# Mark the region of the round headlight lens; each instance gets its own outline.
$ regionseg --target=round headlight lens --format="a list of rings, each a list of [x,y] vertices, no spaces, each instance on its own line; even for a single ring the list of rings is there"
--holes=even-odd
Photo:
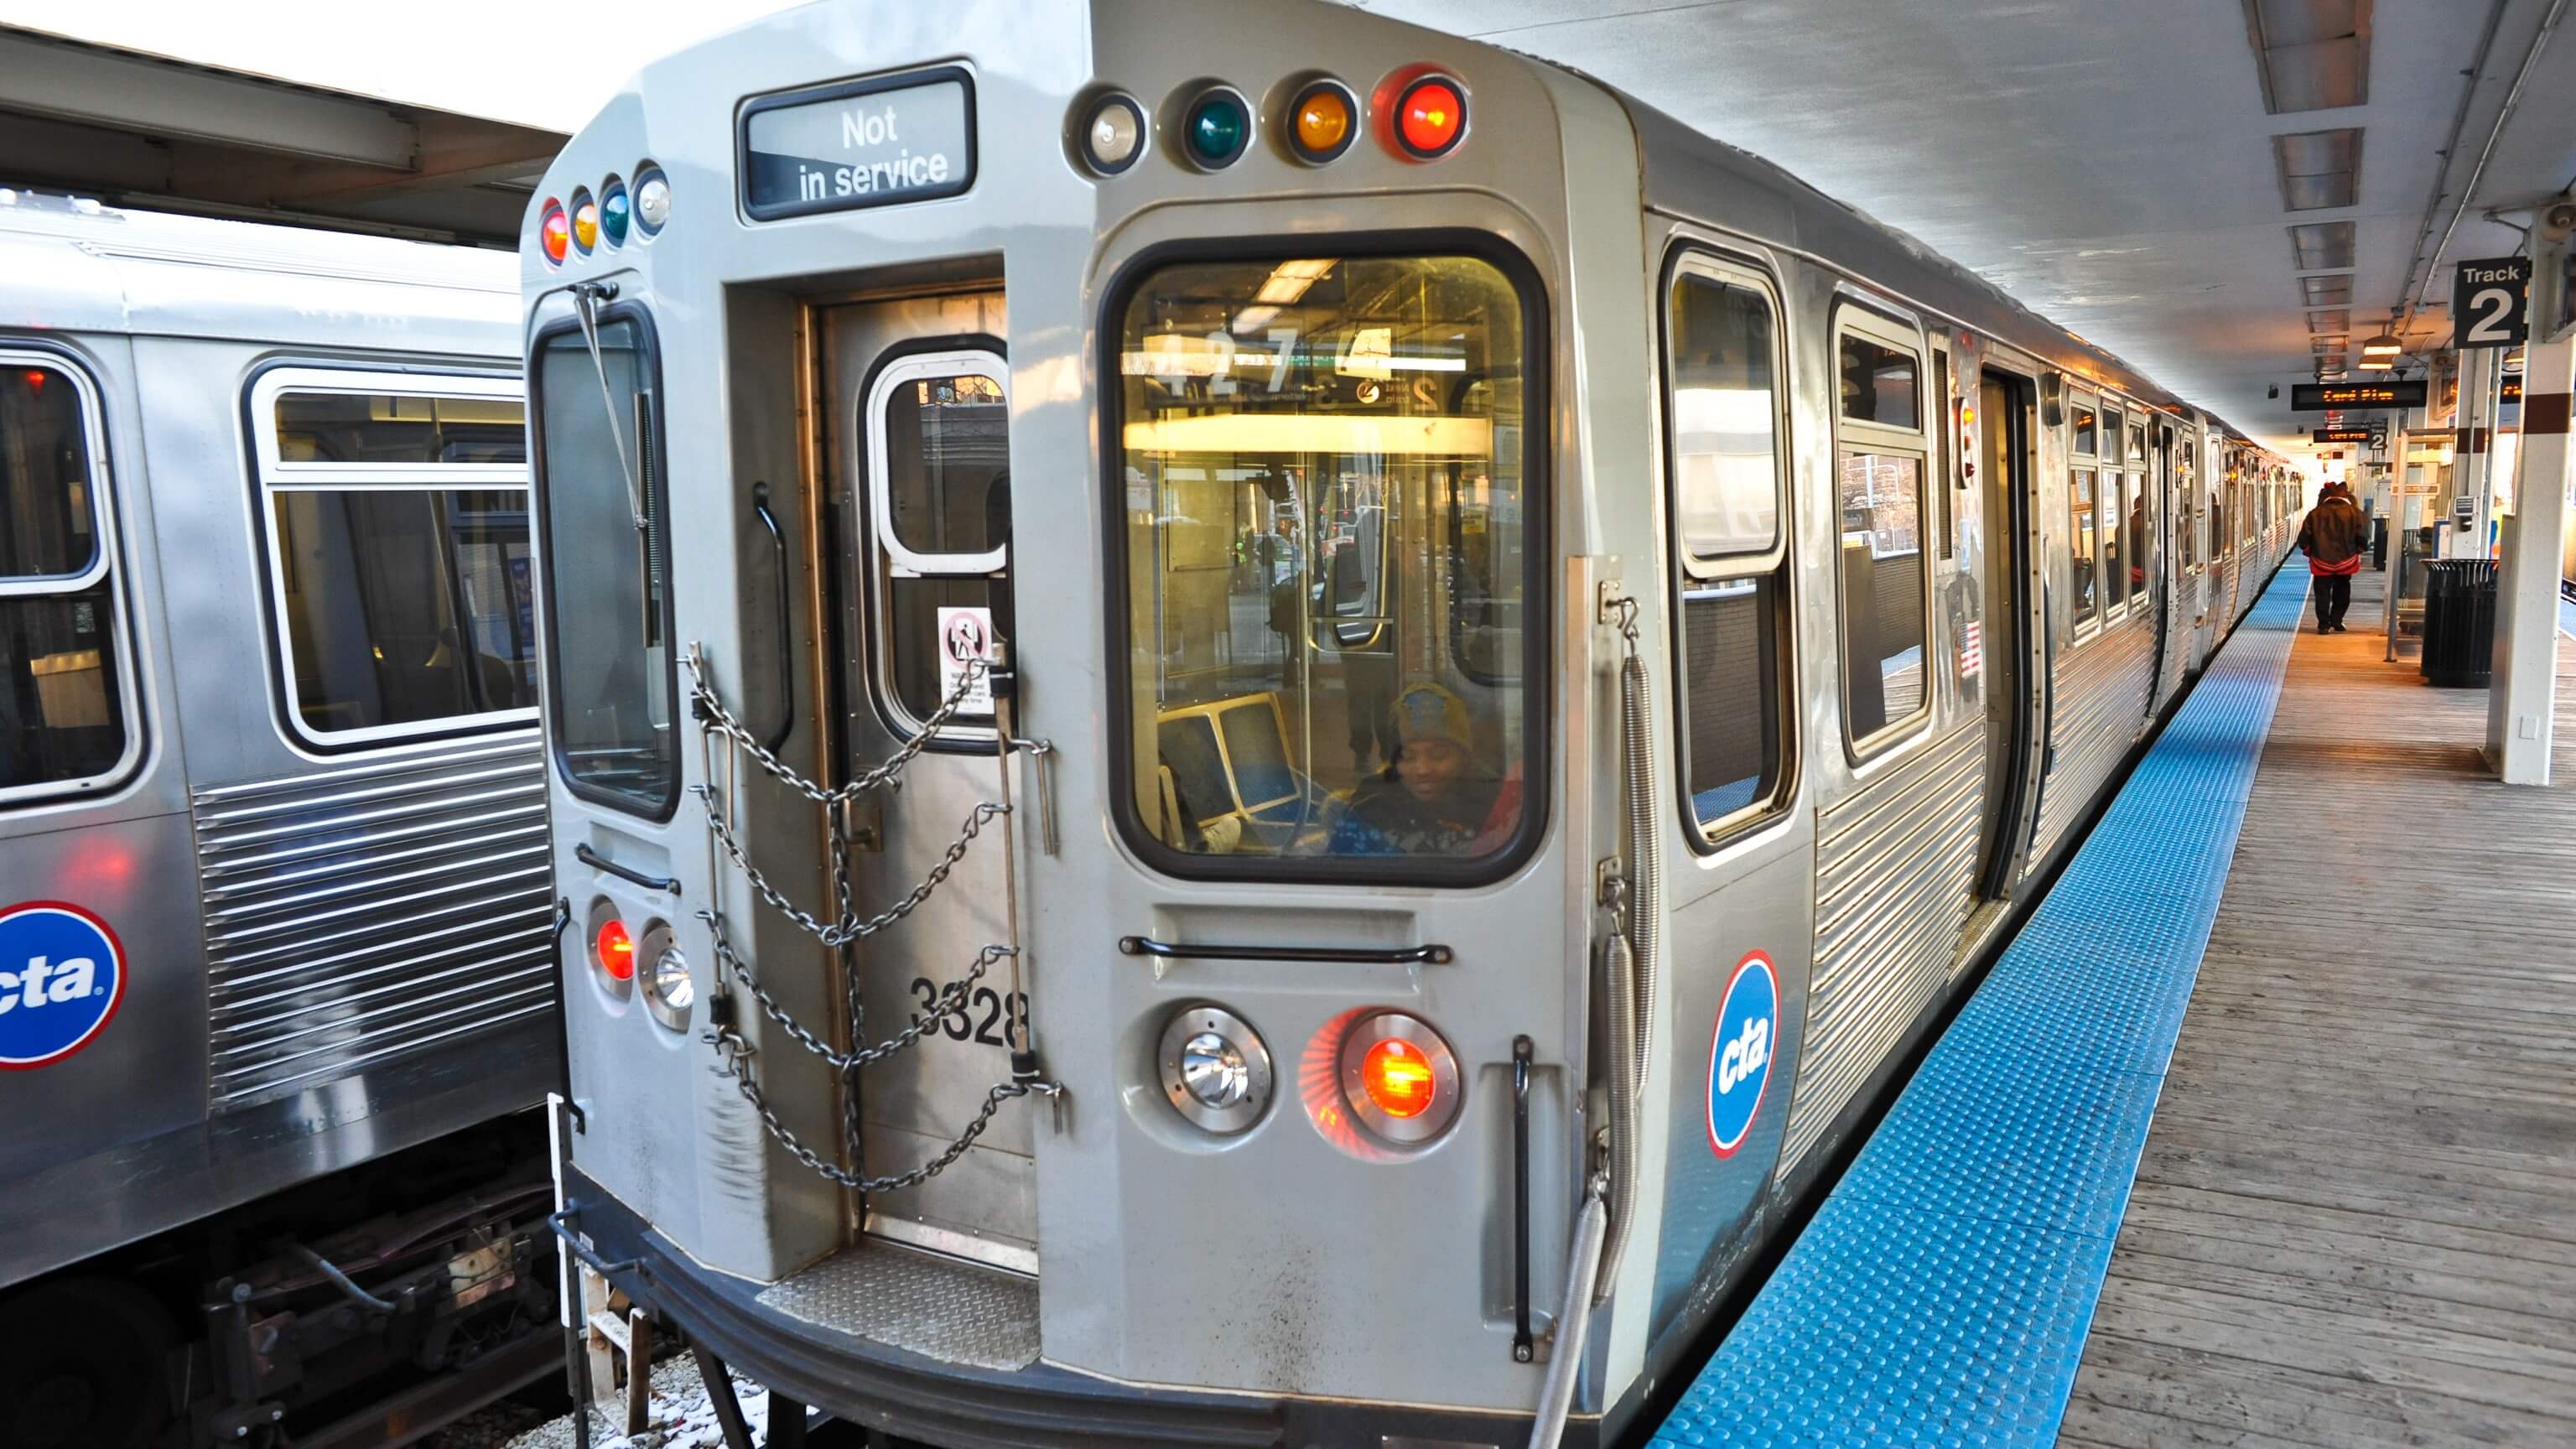
[[[638,950],[642,966],[641,976],[647,1008],[660,1024],[678,1032],[687,1029],[695,992],[686,956],[678,945],[672,928],[666,923],[657,921],[648,926]]]
[[[1349,146],[1357,131],[1355,99],[1346,87],[1335,81],[1316,81],[1301,91],[1291,108],[1290,142],[1298,158],[1314,165],[1337,159]]]
[[[1158,1067],[1167,1098],[1184,1118],[1209,1132],[1226,1135],[1243,1131],[1258,1122],[1271,1097],[1274,1079],[1271,1058],[1259,1034],[1245,1021],[1220,1007],[1201,1005],[1176,1012],[1165,1024],[1158,1051]]]
[[[1230,90],[1216,89],[1203,94],[1191,103],[1184,126],[1184,140],[1193,162],[1206,170],[1218,170],[1230,165],[1243,154],[1250,140],[1251,124],[1249,110],[1242,98]]]
[[[667,222],[671,213],[672,199],[669,183],[663,173],[654,169],[639,176],[635,185],[635,217],[643,233],[649,236],[659,231]]]

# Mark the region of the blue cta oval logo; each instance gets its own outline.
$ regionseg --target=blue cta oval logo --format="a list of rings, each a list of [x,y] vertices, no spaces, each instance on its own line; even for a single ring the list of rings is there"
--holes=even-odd
[[[103,1030],[120,1005],[127,975],[121,945],[106,923],[82,908],[61,902],[30,901],[0,910],[0,1071],[48,1066],[83,1049]]]
[[[1739,963],[1723,997],[1710,1055],[1707,1121],[1710,1145],[1718,1158],[1730,1157],[1748,1138],[1766,1090],[1778,1008],[1777,983],[1771,961],[1758,950]]]

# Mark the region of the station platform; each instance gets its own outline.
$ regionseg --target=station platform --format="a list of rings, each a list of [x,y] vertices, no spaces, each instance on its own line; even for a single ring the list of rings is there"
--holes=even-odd
[[[2384,662],[2377,573],[2357,580],[2349,634],[2317,636],[2295,554],[2145,756],[2096,829],[1935,1048],[1655,1438],[1657,1445],[2084,1446],[2088,1449],[2576,1443],[2576,1061],[2576,638],[2561,637],[2554,786],[2505,788],[2482,765],[2486,693],[2426,687],[2413,661]]]

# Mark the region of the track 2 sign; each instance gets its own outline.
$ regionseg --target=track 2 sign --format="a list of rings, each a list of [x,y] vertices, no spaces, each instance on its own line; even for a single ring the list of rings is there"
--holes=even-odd
[[[1765,1093],[1775,1037],[1778,1002],[1776,977],[1769,959],[1759,951],[1748,954],[1736,968],[1723,997],[1710,1052],[1707,1125],[1710,1145],[1718,1158],[1731,1157],[1747,1140]]]
[[[104,921],[79,907],[52,901],[29,901],[0,910],[0,1071],[40,1068],[73,1055],[95,1039],[115,1013],[125,988],[126,972],[122,947]]]
[[[2464,260],[2457,264],[2452,309],[2455,332],[2454,346],[2460,350],[2521,346],[2528,336],[2527,293],[2532,264],[2528,256],[2485,260]]]

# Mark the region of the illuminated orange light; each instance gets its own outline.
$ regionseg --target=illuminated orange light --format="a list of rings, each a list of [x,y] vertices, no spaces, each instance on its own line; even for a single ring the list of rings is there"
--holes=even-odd
[[[1329,89],[1319,89],[1304,99],[1295,116],[1295,133],[1300,150],[1311,157],[1327,156],[1338,150],[1350,132],[1352,119],[1349,105],[1343,96]]]
[[[1399,135],[1406,148],[1416,156],[1428,158],[1442,154],[1457,142],[1464,117],[1464,100],[1455,87],[1442,80],[1430,80],[1418,83],[1404,95],[1398,122]]]
[[[1390,1038],[1372,1045],[1363,1058],[1361,1075],[1364,1088],[1373,1103],[1390,1117],[1406,1120],[1421,1115],[1432,1106],[1437,1092],[1431,1062],[1422,1050],[1406,1040]]]
[[[620,920],[610,919],[599,928],[596,945],[602,967],[610,977],[619,981],[631,980],[634,973],[634,945]]]

